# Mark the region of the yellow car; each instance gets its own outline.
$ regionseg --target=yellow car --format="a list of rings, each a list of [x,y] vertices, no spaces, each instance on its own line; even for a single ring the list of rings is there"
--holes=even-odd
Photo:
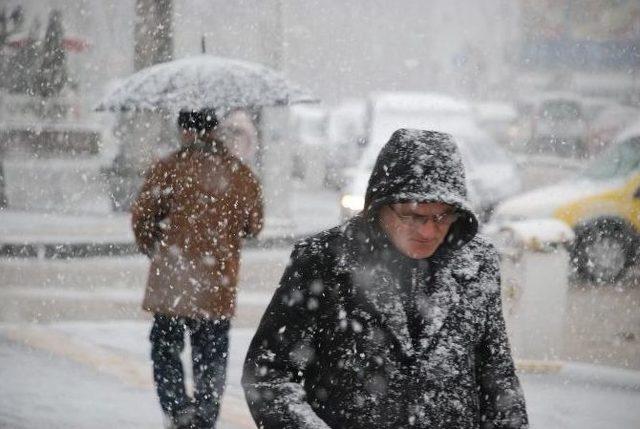
[[[598,282],[613,282],[620,278],[634,261],[640,242],[640,125],[622,134],[610,148],[591,162],[584,171],[571,180],[525,193],[505,201],[496,208],[492,220],[497,223],[516,220],[551,217],[564,221],[573,228],[576,237],[571,249],[576,271],[583,279]]]

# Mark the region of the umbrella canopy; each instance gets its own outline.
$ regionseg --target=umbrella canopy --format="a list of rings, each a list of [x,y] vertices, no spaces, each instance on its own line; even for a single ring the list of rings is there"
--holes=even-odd
[[[202,55],[158,64],[139,71],[120,82],[99,104],[95,109],[116,111],[129,110],[159,110],[178,111],[182,109],[199,109],[211,107],[226,109],[280,105],[318,101],[303,89],[290,83],[279,73],[260,64],[206,55]]]

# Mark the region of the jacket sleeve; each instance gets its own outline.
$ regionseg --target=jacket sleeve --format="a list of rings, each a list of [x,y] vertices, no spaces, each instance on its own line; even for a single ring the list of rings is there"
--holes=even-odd
[[[313,287],[321,280],[319,258],[314,256],[307,245],[297,245],[293,252],[289,264],[252,340],[245,361],[242,382],[249,407],[258,428],[275,429],[295,428],[300,429],[328,429],[328,425],[315,413],[308,401],[303,383],[305,367],[312,361],[314,355],[313,338],[317,329],[317,291],[322,288]]]
[[[162,233],[160,226],[160,222],[168,215],[170,204],[169,200],[171,193],[170,175],[165,165],[161,163],[154,165],[147,175],[138,196],[132,206],[132,226],[137,246],[141,252],[150,257],[152,256],[157,242],[160,240]]]
[[[528,428],[528,420],[523,392],[516,373],[506,332],[506,328],[502,310],[498,256],[493,248],[481,274],[489,290],[489,294],[484,334],[476,349],[476,372],[479,384],[479,395],[482,429],[517,429]]]

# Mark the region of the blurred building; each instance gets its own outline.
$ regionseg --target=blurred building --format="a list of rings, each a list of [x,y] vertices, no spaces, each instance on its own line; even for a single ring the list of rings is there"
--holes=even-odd
[[[329,106],[350,98],[363,98],[373,91],[439,91],[475,100],[508,100],[546,90],[566,90],[593,95],[604,95],[632,102],[640,100],[640,2],[636,0],[455,0],[400,0],[392,3],[380,0],[155,0],[0,0],[0,11],[22,6],[25,16],[22,31],[11,35],[11,46],[0,44],[0,62],[7,63],[3,49],[20,49],[21,42],[34,34],[43,34],[51,9],[60,9],[68,48],[67,63],[69,82],[63,94],[74,115],[67,115],[70,123],[107,124],[116,137],[104,132],[97,156],[112,164],[112,173],[129,184],[115,187],[123,192],[119,207],[126,207],[127,196],[132,196],[146,164],[175,141],[175,118],[160,118],[147,115],[132,117],[90,114],[91,109],[112,83],[138,69],[160,61],[207,53],[264,63],[282,71],[288,78],[310,89]],[[12,120],[0,102],[0,128]],[[257,151],[266,172],[269,153]],[[3,96],[4,104],[10,107],[17,104]],[[33,121],[21,127],[33,128]]]
[[[572,90],[589,95],[600,95],[609,96],[636,103],[640,100],[640,3],[636,0],[520,0],[521,42],[516,61],[519,85],[534,88],[557,90]]]
[[[176,2],[176,15],[194,24],[190,31],[175,31],[176,53],[198,53],[201,32],[191,30],[199,28],[205,29],[207,52],[265,62],[281,69],[293,79],[307,85],[329,104],[350,97],[361,97],[374,90],[444,90],[479,97],[500,89],[509,73],[507,59],[508,53],[514,49],[512,35],[517,29],[518,4],[503,0],[449,2],[442,0],[403,0],[390,6],[388,2],[367,0],[270,0],[266,1],[242,0],[233,2],[202,0]]]
[[[441,90],[476,98],[501,98],[527,87],[570,85],[578,89],[589,87],[594,92],[628,92],[629,85],[636,88],[640,57],[640,3],[636,0],[518,0],[461,0],[454,2],[443,0],[403,0],[392,3],[375,0],[181,0],[173,2],[173,54],[178,58],[200,53],[204,48],[208,53],[266,63],[282,70],[294,80],[309,87],[330,104],[346,98],[363,96],[374,90]],[[67,33],[88,42],[88,49],[81,54],[69,56],[70,68],[80,90],[91,98],[97,97],[111,79],[127,75],[134,70],[135,0],[108,2],[96,0],[3,0],[6,7],[22,3],[28,18],[38,17],[42,23],[51,8],[61,8]],[[145,0],[149,3],[171,0]],[[597,89],[603,85],[616,88]]]
[[[509,73],[508,56],[515,49],[513,35],[518,29],[518,4],[505,0],[489,0],[481,2],[466,0],[454,3],[443,0],[403,0],[390,7],[387,2],[367,0],[240,0],[232,2],[221,0],[180,0],[173,3],[174,29],[174,54],[177,58],[201,53],[204,45],[208,53],[267,63],[282,70],[293,79],[309,87],[330,104],[347,97],[362,96],[373,90],[447,90],[479,97],[502,88]],[[61,8],[67,32],[87,41],[89,47],[82,55],[70,58],[70,67],[77,78],[79,90],[93,98],[103,90],[109,80],[124,76],[133,71],[134,55],[135,0],[108,2],[97,0],[4,0],[6,5],[22,4],[29,20],[37,18],[44,20],[51,8]]]

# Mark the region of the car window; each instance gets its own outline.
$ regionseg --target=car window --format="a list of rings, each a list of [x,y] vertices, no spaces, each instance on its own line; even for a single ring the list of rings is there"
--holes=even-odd
[[[541,108],[542,116],[547,119],[554,121],[572,121],[580,119],[581,115],[580,107],[577,102],[567,101],[555,100],[553,101],[547,101],[542,104]]]
[[[612,147],[601,156],[594,160],[586,169],[582,175],[592,179],[603,180],[626,177],[632,173],[640,169],[640,137],[634,137],[619,144]]]

